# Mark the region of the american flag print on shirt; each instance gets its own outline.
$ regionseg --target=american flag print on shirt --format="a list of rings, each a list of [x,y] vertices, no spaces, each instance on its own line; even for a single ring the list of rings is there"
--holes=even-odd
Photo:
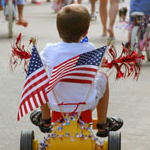
[[[68,82],[86,84],[92,84],[92,82],[97,72],[99,67],[102,60],[107,47],[105,45],[104,47],[88,52],[78,55],[58,65],[53,68],[52,74],[50,79],[48,89],[47,87],[47,92],[50,92],[56,86],[58,82]]]
[[[37,50],[35,46],[33,46],[30,60],[27,73],[27,76],[24,84],[23,91],[21,98],[21,102],[20,102],[18,114],[17,118],[18,122],[22,116],[23,117],[26,114],[35,109],[39,107],[47,102],[48,102],[48,100],[46,90],[45,90],[48,85],[49,79],[43,64],[41,60]]]

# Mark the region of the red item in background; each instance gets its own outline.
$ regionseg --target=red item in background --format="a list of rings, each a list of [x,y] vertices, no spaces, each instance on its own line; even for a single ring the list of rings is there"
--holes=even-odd
[[[16,45],[12,46],[12,54],[10,58],[10,66],[13,71],[17,66],[21,64],[22,60],[24,61],[24,69],[25,73],[27,71],[28,63],[29,60],[31,56],[30,52],[27,50],[25,50],[25,46],[23,45],[21,45],[21,33],[20,33],[16,40],[15,44]],[[29,43],[29,45],[34,41],[30,40]]]
[[[145,59],[145,56],[144,55],[140,55],[140,56],[135,52],[137,51],[134,51],[130,53],[128,53],[128,51],[125,47],[123,43],[122,46],[123,48],[121,53],[119,57],[117,59],[117,53],[115,47],[113,45],[109,48],[108,53],[109,57],[110,55],[111,61],[106,61],[104,65],[102,66],[110,69],[113,67],[115,67],[117,71],[116,78],[116,79],[123,78],[130,76],[134,74],[134,79],[138,79],[140,71],[140,67],[139,65],[141,61]]]

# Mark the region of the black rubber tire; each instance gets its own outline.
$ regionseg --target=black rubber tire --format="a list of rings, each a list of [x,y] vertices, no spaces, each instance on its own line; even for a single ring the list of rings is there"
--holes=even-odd
[[[121,132],[111,131],[110,130],[108,137],[108,150],[121,150]]]
[[[20,150],[32,150],[33,146],[34,132],[35,131],[24,130],[22,132],[21,130],[20,143]]]

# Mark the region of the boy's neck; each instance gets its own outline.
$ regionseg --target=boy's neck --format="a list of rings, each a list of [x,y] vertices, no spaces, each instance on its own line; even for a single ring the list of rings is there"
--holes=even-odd
[[[80,40],[75,42],[75,41],[70,42],[63,40],[62,39],[63,42],[68,43],[79,43],[80,41]]]
[[[78,41],[75,41],[69,42],[62,39],[63,42],[68,43],[80,43],[81,40],[85,38],[86,37],[81,36],[83,37],[80,37]]]

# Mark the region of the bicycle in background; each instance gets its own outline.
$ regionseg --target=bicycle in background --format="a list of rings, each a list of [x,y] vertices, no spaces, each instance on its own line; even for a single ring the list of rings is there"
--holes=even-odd
[[[13,34],[13,22],[16,18],[16,4],[15,0],[0,0],[2,8],[4,12],[5,20],[8,21],[8,34],[9,38],[12,38]]]
[[[148,16],[144,16],[146,15],[142,12],[134,12],[130,15],[133,17],[134,22],[134,26],[132,30],[130,47],[131,49],[131,51],[136,50],[139,55],[142,55],[143,51],[147,52],[146,53],[147,60],[150,61],[150,17]]]

